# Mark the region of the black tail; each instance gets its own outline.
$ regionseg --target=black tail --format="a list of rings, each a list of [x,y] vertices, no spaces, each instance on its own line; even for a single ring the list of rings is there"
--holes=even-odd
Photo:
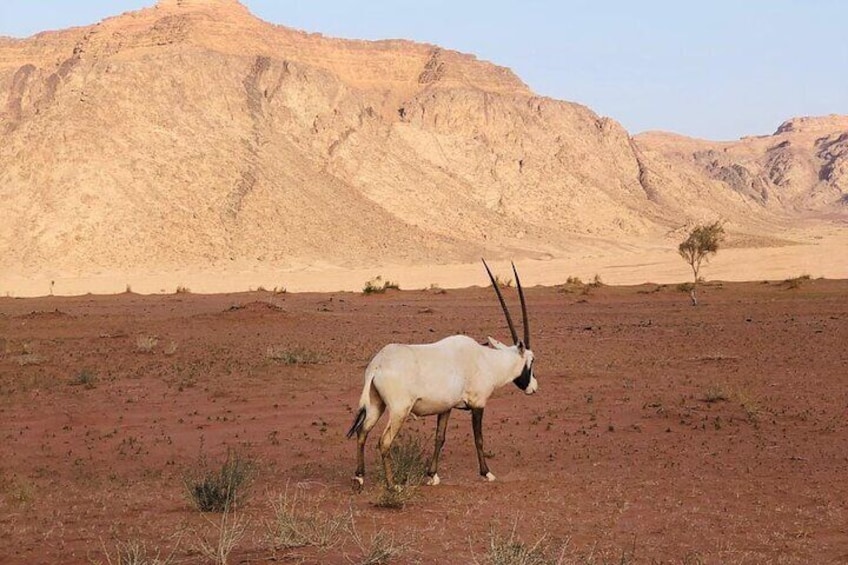
[[[347,433],[347,438],[350,438],[361,430],[366,416],[366,410],[364,407],[359,410],[353,423],[351,427]]]

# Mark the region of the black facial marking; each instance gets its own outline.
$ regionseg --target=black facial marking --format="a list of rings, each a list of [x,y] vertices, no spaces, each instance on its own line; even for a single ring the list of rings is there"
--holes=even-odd
[[[532,364],[529,366],[525,364],[520,375],[513,380],[514,384],[523,391],[526,390],[530,383],[532,375]]]

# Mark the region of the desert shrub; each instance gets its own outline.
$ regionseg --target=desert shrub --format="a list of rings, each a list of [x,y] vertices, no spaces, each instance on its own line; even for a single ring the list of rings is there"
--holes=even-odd
[[[688,293],[692,292],[695,287],[694,283],[688,282],[683,282],[685,283],[680,283],[676,285],[676,289],[681,292],[685,292]]]
[[[190,499],[194,506],[201,512],[223,512],[242,502],[253,476],[255,469],[254,461],[229,448],[225,462],[217,469],[211,469],[205,454],[201,453],[196,467],[186,472],[184,476],[184,484]]]
[[[181,285],[180,285],[176,287],[176,293],[179,294],[187,294],[191,292],[191,290],[185,286]]]
[[[808,274],[804,274],[799,276],[792,278],[784,280],[784,283],[788,289],[796,289],[801,287],[804,282],[811,280],[811,276]]]
[[[572,293],[579,292],[582,294],[589,294],[590,290],[602,287],[604,285],[599,274],[595,274],[591,283],[584,283],[581,278],[577,276],[569,276],[563,284],[558,287],[558,291],[564,293]]]
[[[390,289],[399,290],[400,286],[396,283],[388,280],[383,280],[381,274],[366,282],[363,288],[363,294],[381,294]]]
[[[87,389],[91,389],[95,387],[95,385],[97,378],[91,371],[84,369],[79,372],[71,379],[70,384],[73,386],[82,386]]]

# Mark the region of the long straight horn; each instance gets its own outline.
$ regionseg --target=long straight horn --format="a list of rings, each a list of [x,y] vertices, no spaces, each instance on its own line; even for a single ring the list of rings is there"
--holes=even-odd
[[[484,259],[482,260],[497,296],[504,312],[514,343],[517,344],[519,340],[510,315],[498,285],[492,273]]]
[[[519,295],[522,312],[522,316],[524,332],[524,344],[527,349],[530,349],[530,335],[528,317],[523,289],[521,285],[515,265],[512,263],[513,270],[517,288]]]

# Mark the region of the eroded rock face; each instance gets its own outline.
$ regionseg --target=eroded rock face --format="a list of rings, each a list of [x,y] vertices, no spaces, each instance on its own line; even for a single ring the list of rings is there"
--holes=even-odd
[[[120,15],[89,27],[42,33],[24,40],[0,39],[0,194],[5,206],[0,228],[0,267],[22,272],[54,269],[92,272],[101,269],[207,266],[234,261],[271,262],[284,266],[318,263],[357,265],[476,260],[484,250],[517,256],[568,248],[577,236],[652,238],[688,221],[719,216],[738,223],[761,222],[798,204],[827,208],[845,193],[846,143],[829,121],[794,121],[770,140],[744,140],[729,146],[676,138],[677,144],[641,136],[634,140],[618,123],[581,105],[535,96],[512,71],[448,49],[399,40],[371,42],[331,39],[261,22],[234,0],[163,0],[152,8]]]
[[[846,141],[848,137],[848,116],[833,116],[796,118],[783,123],[772,136],[747,137],[735,142],[716,143],[683,138],[667,134],[654,133],[637,136],[637,143],[645,152],[658,155],[667,160],[671,169],[678,172],[685,170],[716,182],[768,210],[778,213],[790,215],[799,211],[828,214],[838,210],[846,192]]]

